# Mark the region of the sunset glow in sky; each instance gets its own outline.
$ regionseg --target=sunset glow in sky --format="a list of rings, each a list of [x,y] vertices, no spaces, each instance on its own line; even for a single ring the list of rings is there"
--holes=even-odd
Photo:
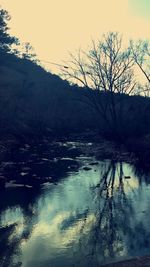
[[[150,0],[41,0],[1,0],[1,7],[8,10],[12,18],[9,24],[11,34],[16,36],[23,42],[30,42],[39,58],[53,62],[60,63],[67,58],[68,51],[72,52],[81,47],[86,48],[90,42],[91,39],[99,39],[103,33],[110,31],[118,31],[123,34],[125,39],[132,38],[150,39]],[[56,71],[53,65],[47,65],[51,70]]]

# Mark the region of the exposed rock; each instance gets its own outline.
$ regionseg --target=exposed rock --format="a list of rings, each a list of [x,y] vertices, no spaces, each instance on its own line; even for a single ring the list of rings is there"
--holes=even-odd
[[[88,171],[92,169],[91,167],[86,166],[82,168],[85,170]]]
[[[124,176],[125,179],[131,179],[131,176]]]

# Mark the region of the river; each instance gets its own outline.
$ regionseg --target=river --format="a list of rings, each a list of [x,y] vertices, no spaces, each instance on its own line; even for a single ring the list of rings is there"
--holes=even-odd
[[[79,164],[78,170],[71,169],[60,179],[54,182],[46,182],[38,189],[18,187],[17,188],[9,187],[1,193],[0,200],[0,266],[3,267],[58,267],[62,266],[69,267],[75,266],[82,267],[92,266],[97,267],[112,262],[150,254],[150,191],[149,176],[143,173],[138,173],[133,165],[122,162],[116,162],[109,160],[98,161],[93,157],[86,157],[82,156],[76,156],[76,160]]]

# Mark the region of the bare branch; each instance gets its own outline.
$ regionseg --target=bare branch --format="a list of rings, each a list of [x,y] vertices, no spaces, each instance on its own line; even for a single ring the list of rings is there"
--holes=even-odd
[[[150,43],[149,41],[145,41],[139,40],[136,42],[135,42],[131,40],[130,43],[130,47],[132,52],[132,56],[137,65],[146,78],[149,83],[150,83]]]

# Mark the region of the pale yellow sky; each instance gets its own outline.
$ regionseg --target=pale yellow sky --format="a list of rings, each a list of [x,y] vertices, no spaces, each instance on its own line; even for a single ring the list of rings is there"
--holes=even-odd
[[[118,31],[124,35],[125,39],[130,38],[144,38],[142,39],[150,38],[150,0],[1,0],[1,6],[9,11],[12,18],[9,24],[11,34],[19,37],[21,41],[30,42],[35,49],[35,51],[40,59],[44,59],[53,62],[60,63],[67,58],[68,51],[72,52],[80,47],[87,47],[90,42],[91,38],[96,39],[100,38],[101,35],[109,31]],[[47,65],[51,70],[56,71],[53,65]]]

